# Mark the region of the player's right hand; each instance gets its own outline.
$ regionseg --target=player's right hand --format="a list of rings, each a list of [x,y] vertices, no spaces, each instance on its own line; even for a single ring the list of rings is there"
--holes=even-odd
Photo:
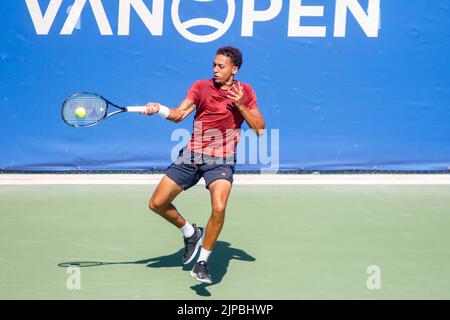
[[[141,114],[150,115],[152,115],[158,113],[160,110],[160,105],[157,103],[150,102],[145,105],[147,109],[145,112],[141,112]]]

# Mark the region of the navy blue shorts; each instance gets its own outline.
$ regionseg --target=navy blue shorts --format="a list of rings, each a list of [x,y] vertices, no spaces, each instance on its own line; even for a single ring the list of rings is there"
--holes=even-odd
[[[233,175],[235,171],[235,161],[233,162],[226,158],[216,158],[208,156],[206,157],[197,153],[187,152],[184,147],[180,152],[177,160],[169,166],[165,173],[168,177],[179,185],[185,190],[186,190],[197,184],[199,180],[203,177],[205,181],[206,187],[208,190],[211,183],[219,179],[224,179],[233,183]]]

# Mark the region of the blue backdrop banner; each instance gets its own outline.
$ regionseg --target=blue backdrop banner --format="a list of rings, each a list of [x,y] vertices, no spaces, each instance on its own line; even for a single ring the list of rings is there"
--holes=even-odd
[[[158,102],[173,108],[177,107],[194,81],[212,77],[212,62],[218,47],[229,45],[240,48],[245,57],[237,79],[252,85],[257,95],[259,108],[266,121],[266,134],[258,139],[245,125],[239,148],[238,170],[448,170],[450,165],[450,1],[390,0],[130,0],[16,0],[0,2],[0,133],[1,137],[0,170],[64,171],[69,170],[161,170],[166,168],[192,131],[194,113],[180,123],[169,122],[160,117],[127,113],[112,117],[98,125],[88,128],[72,128],[61,120],[61,105],[66,97],[77,91],[95,92],[120,105],[141,105],[151,101]]]

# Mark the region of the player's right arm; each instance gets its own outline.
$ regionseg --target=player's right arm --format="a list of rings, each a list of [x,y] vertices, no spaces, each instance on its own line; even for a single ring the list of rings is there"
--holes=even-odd
[[[188,116],[191,112],[195,110],[196,106],[193,102],[193,101],[189,99],[184,99],[176,109],[169,108],[169,114],[167,118],[166,119],[177,123],[181,121]],[[160,112],[160,104],[151,102],[146,104],[147,110],[144,114],[151,115],[155,114]]]

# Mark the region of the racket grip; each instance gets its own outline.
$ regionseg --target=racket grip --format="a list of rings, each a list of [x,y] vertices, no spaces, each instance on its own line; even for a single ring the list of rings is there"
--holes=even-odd
[[[146,106],[127,106],[126,109],[127,112],[145,112],[147,110]]]
[[[147,109],[147,107],[145,106],[127,106],[126,109],[127,112],[145,112]],[[157,113],[164,118],[166,118],[168,117],[170,113],[169,108],[165,106],[160,104],[160,111]]]

